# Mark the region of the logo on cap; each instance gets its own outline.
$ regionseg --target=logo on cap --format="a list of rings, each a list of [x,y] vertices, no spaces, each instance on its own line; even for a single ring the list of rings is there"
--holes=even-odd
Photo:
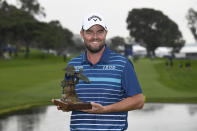
[[[88,18],[88,20],[89,22],[92,18],[95,22],[99,19],[101,21],[103,20],[98,16],[94,15]]]
[[[82,27],[82,29],[86,30],[90,28],[91,27],[96,24],[100,25],[104,28],[105,28],[106,31],[107,29],[107,28],[104,22],[104,20],[102,16],[100,14],[94,13],[95,14],[91,14],[86,17],[84,17]]]

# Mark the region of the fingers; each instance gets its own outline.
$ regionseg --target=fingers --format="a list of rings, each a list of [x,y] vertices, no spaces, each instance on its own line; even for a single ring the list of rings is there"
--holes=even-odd
[[[54,99],[52,99],[51,102],[54,103]]]
[[[60,110],[61,110],[62,107],[59,105],[57,105],[57,109]],[[55,100],[53,99],[50,101],[55,104]]]
[[[92,107],[91,109],[79,110],[81,111],[91,113],[93,112],[93,107],[97,104],[93,102],[89,103],[93,106]]]
[[[93,109],[101,109],[103,106],[102,105],[97,103],[91,102],[92,108]]]
[[[60,106],[62,105],[57,105],[57,108],[58,110],[62,110],[64,112],[69,112],[71,110],[67,110],[63,109],[64,108]]]
[[[58,110],[62,110],[62,108],[59,104],[57,107]]]
[[[104,108],[102,105],[97,103],[91,102],[92,108],[93,109],[85,110],[81,110],[81,111],[89,113],[102,113]]]
[[[62,110],[64,112],[68,112],[69,110],[62,109],[64,108],[59,104],[56,103],[54,98],[53,100],[52,98],[51,102],[55,104],[56,106],[57,104],[57,109],[60,110]]]

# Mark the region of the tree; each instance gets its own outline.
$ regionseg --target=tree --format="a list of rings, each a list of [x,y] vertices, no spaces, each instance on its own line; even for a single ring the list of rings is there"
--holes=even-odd
[[[17,56],[21,43],[24,43],[26,48],[25,57],[28,58],[29,54],[29,47],[30,43],[34,40],[34,32],[35,28],[34,24],[37,22],[34,18],[34,17],[29,14],[28,12],[18,9],[14,6],[10,5],[3,5],[1,10],[0,11],[0,20],[1,18],[0,25],[0,35],[1,33],[4,37],[4,41],[6,44],[8,43],[12,44],[16,46],[15,51],[15,56]]]
[[[183,46],[185,42],[182,37],[182,35],[178,28],[177,24],[170,19],[160,11],[152,9],[147,8],[143,8],[141,9],[133,9],[133,10],[129,12],[126,22],[127,22],[127,28],[130,32],[130,36],[135,38],[135,41],[139,43],[147,49],[148,56],[153,55],[155,55],[155,52],[154,52],[157,47],[162,46],[173,47],[174,52],[178,50]]]
[[[35,34],[38,21],[35,19],[33,15],[36,14],[43,13],[39,4],[36,0],[30,1],[19,0],[21,3],[21,9],[19,9],[15,6],[14,5],[10,5],[5,1],[0,1],[0,35],[5,37],[2,38],[1,36],[0,44],[4,43],[5,44],[10,43],[8,44],[12,44],[16,46],[15,51],[15,56],[17,56],[19,50],[22,42],[26,48],[25,53],[25,57],[28,58],[30,49],[29,49],[31,44],[34,40],[35,38]],[[0,49],[0,54],[1,56],[2,52]]]
[[[4,14],[5,7],[6,9],[8,6],[7,2],[2,2],[2,0],[0,0],[0,58],[3,57],[3,47],[4,47],[6,42],[8,38],[7,39],[8,34],[6,34],[6,30],[7,29],[3,28],[3,24],[6,24],[6,22],[4,22],[2,18],[3,18]]]
[[[120,52],[120,48],[125,46],[126,42],[125,42],[124,38],[117,36],[116,36],[110,39],[110,46],[109,44],[110,49],[111,49],[117,52]]]
[[[65,48],[70,46],[75,45],[72,43],[74,43],[72,39],[73,35],[73,33],[69,30],[65,28],[62,27],[59,21],[52,21],[49,23],[53,29],[53,33],[55,33],[55,35],[53,35],[56,45],[55,43],[54,49],[58,52],[58,56],[59,55],[63,52]]]
[[[19,8],[27,12],[33,16],[34,15],[40,15],[45,16],[44,9],[45,8],[41,7],[37,0],[16,0],[21,4],[21,8]]]
[[[40,15],[45,16],[44,9],[45,8],[41,7],[37,0],[17,0],[21,5],[20,9],[23,11],[27,12],[27,13],[33,17],[33,20],[34,18],[35,20],[34,15]],[[25,23],[24,26],[26,26],[22,29],[24,29],[23,35],[27,37],[24,37],[24,41],[26,49],[25,53],[25,57],[28,58],[29,56],[30,49],[29,49],[31,44],[34,40],[36,36],[35,36],[34,32],[35,33],[36,28],[33,27],[37,27],[37,21],[35,22]],[[27,18],[26,20],[28,21]]]
[[[36,36],[36,44],[35,46],[39,47],[38,48],[47,50],[52,49],[56,50],[58,53],[59,56],[64,50],[66,48],[71,45],[73,45],[73,41],[72,39],[73,35],[72,32],[67,29],[63,28],[59,22],[60,21],[52,21],[48,23],[40,22],[39,21],[38,26]]]
[[[80,35],[79,34],[75,34],[73,37],[73,41],[74,41],[73,47],[69,47],[72,48],[72,51],[70,49],[70,53],[80,53],[85,51],[85,48],[84,43]],[[73,50],[74,48],[75,50],[74,52]]]
[[[28,23],[31,23],[35,21],[33,17],[26,12],[18,9],[15,6],[9,5],[4,1],[1,6],[0,13],[0,33],[2,37],[0,43],[4,43],[6,45],[7,43],[11,44],[16,45],[15,52],[15,56],[17,56],[20,45],[24,40],[30,31],[28,31],[27,26],[28,28]]]
[[[73,38],[72,40],[73,35],[72,32],[67,29],[62,27],[59,21],[52,21],[48,23],[42,22],[40,22],[34,18],[33,14],[38,13],[39,11],[38,5],[37,0],[34,0],[30,2],[25,0],[19,0],[23,3],[20,9],[13,5],[10,5],[5,1],[0,0],[0,53],[0,57],[1,57],[3,53],[3,48],[1,47],[8,45],[8,43],[14,45],[15,47],[15,56],[17,56],[19,49],[22,44],[25,48],[25,57],[27,58],[29,57],[30,47],[36,47],[47,50],[52,49],[56,50],[60,55],[64,49],[69,46],[73,46]]]
[[[190,8],[188,11],[188,13],[186,17],[188,21],[188,25],[191,32],[194,37],[194,38],[197,42],[197,13],[194,9]]]

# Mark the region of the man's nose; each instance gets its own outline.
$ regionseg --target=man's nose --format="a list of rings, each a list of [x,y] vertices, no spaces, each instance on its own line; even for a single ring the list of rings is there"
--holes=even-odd
[[[94,33],[93,36],[94,39],[97,39],[98,38],[98,34],[96,33]]]

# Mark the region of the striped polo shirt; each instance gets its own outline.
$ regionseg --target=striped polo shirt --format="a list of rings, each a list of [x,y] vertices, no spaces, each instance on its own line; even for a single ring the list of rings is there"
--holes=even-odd
[[[86,56],[86,52],[75,58],[71,59],[68,65],[73,65],[78,72],[80,68],[84,69],[82,73],[90,80],[90,83],[85,83],[84,81],[80,80],[78,84],[75,86],[75,90],[80,100],[88,102],[93,102],[98,103],[104,106],[118,102],[127,97],[142,93],[140,86],[137,79],[136,74],[131,63],[128,59],[121,55],[110,50],[106,44],[104,52],[100,60],[97,64],[91,64],[88,60]],[[127,119],[128,112],[116,112],[100,114],[91,114],[79,111],[73,111],[71,117],[70,130],[73,131],[119,131],[126,130],[128,126]]]

